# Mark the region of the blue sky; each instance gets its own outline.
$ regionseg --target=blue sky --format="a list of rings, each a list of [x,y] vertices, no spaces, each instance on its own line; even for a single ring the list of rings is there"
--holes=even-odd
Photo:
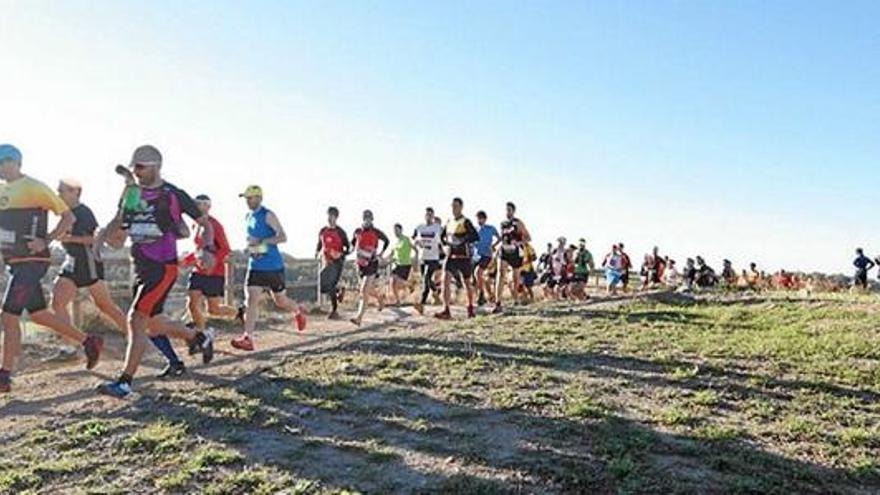
[[[23,147],[29,172],[49,183],[65,174],[86,180],[85,198],[102,216],[110,215],[116,182],[109,169],[145,141],[154,143],[166,153],[166,176],[192,193],[207,192],[215,198],[216,212],[241,245],[241,205],[234,193],[250,182],[260,183],[293,237],[289,251],[308,254],[328,203],[342,207],[344,224],[353,228],[361,208],[374,208],[380,226],[415,225],[426,202],[445,212],[451,196],[462,195],[470,213],[481,207],[497,220],[508,198],[520,204],[522,217],[542,243],[559,235],[588,238],[597,255],[622,239],[636,258],[656,244],[676,258],[702,253],[718,265],[723,256],[742,264],[755,259],[765,268],[847,271],[855,244],[880,255],[880,232],[869,219],[880,134],[880,4],[873,2],[185,2],[3,2],[6,20],[0,34],[0,59],[4,63],[2,139]]]

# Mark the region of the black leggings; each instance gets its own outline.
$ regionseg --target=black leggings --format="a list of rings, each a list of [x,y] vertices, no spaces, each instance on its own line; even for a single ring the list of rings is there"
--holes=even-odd
[[[433,281],[433,275],[440,267],[439,261],[424,261],[421,266],[422,286],[421,304],[425,304],[431,291],[435,289],[435,285]]]

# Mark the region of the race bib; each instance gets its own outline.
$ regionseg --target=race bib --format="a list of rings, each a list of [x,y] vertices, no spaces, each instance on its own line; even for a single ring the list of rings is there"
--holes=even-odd
[[[129,228],[129,236],[136,242],[142,242],[146,240],[157,239],[163,237],[163,233],[157,224],[153,223],[133,223]]]
[[[2,229],[0,229],[0,243],[5,244],[15,244],[16,240],[16,234],[14,231],[10,231]]]

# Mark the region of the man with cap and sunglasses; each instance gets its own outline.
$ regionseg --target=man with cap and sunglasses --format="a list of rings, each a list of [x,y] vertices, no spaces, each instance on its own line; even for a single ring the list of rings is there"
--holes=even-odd
[[[50,263],[50,243],[63,237],[74,223],[74,215],[60,197],[43,183],[21,173],[22,155],[18,149],[10,145],[0,145],[0,178],[5,182],[0,188],[0,252],[10,274],[0,316],[4,332],[2,364],[0,368],[0,393],[9,393],[11,389],[11,375],[21,348],[20,318],[24,311],[28,312],[33,322],[51,329],[72,342],[82,345],[87,357],[87,368],[91,369],[98,363],[103,343],[99,337],[88,336],[59,317],[49,310],[41,282],[47,271]],[[50,211],[62,218],[53,230],[48,231],[48,215]]]
[[[183,219],[184,214],[195,220],[202,230],[204,245],[200,258],[205,267],[210,265],[214,248],[213,229],[210,221],[186,192],[163,180],[161,175],[162,155],[154,146],[146,145],[136,149],[129,166],[140,193],[139,207],[131,210],[126,201],[121,201],[117,214],[99,236],[96,245],[96,250],[100,249],[108,237],[124,227],[132,243],[131,253],[135,275],[132,303],[129,312],[129,331],[124,368],[118,379],[98,386],[100,393],[120,398],[130,394],[132,381],[146,348],[147,335],[154,337],[153,341],[171,362],[179,362],[167,338],[172,337],[187,341],[190,354],[201,352],[205,364],[213,359],[213,336],[211,332],[194,329],[164,315],[164,303],[178,276],[177,240],[189,235]]]
[[[293,314],[297,328],[301,331],[305,326],[305,317],[297,305],[286,296],[285,267],[283,258],[278,245],[288,241],[285,232],[276,214],[263,205],[263,192],[260,186],[250,185],[238,196],[245,198],[249,211],[246,218],[248,265],[245,294],[244,334],[232,340],[231,345],[239,350],[254,351],[253,337],[256,321],[259,315],[259,302],[263,293],[268,290],[277,308]]]

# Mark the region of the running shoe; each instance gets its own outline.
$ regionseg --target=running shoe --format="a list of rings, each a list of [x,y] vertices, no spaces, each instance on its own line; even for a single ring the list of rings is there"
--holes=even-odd
[[[351,318],[349,321],[356,326],[359,327],[361,326],[361,322],[359,319],[355,318]]]
[[[89,370],[93,369],[98,363],[103,347],[103,338],[96,336],[87,336],[83,344],[83,348],[87,358],[86,368]]]
[[[301,306],[294,312],[294,321],[297,329],[300,333],[305,330],[307,323],[306,315]]]
[[[435,318],[442,320],[450,320],[451,318],[451,314],[448,308],[444,310],[435,314]]]
[[[184,363],[180,362],[175,363],[169,363],[157,377],[162,379],[171,378],[176,378],[181,376],[185,374],[186,370]]]
[[[124,398],[131,393],[132,389],[130,384],[126,382],[116,381],[115,381],[99,385],[97,388],[98,393],[120,399]]]
[[[338,312],[334,311],[327,316],[327,319],[332,321],[335,320],[339,320],[340,318]]]
[[[205,331],[202,332],[204,339],[201,345],[202,349],[202,358],[203,364],[209,364],[213,360],[214,352],[214,346],[215,330],[209,326]]]
[[[469,305],[467,309],[467,314],[468,318],[472,318],[476,317],[476,314],[475,309],[473,305]]]
[[[502,305],[500,304],[496,304],[494,310],[493,308],[492,314],[502,314],[503,312]]]
[[[205,339],[203,332],[197,332],[195,336],[190,340],[187,341],[188,351],[188,355],[192,356],[203,352],[203,343]]]
[[[420,302],[414,303],[414,308],[419,315],[424,315],[424,305]]]
[[[11,392],[11,375],[9,371],[4,370],[0,370],[0,393],[4,394]]]
[[[231,346],[237,349],[247,351],[254,351],[254,345],[249,335],[245,334],[231,340]]]

